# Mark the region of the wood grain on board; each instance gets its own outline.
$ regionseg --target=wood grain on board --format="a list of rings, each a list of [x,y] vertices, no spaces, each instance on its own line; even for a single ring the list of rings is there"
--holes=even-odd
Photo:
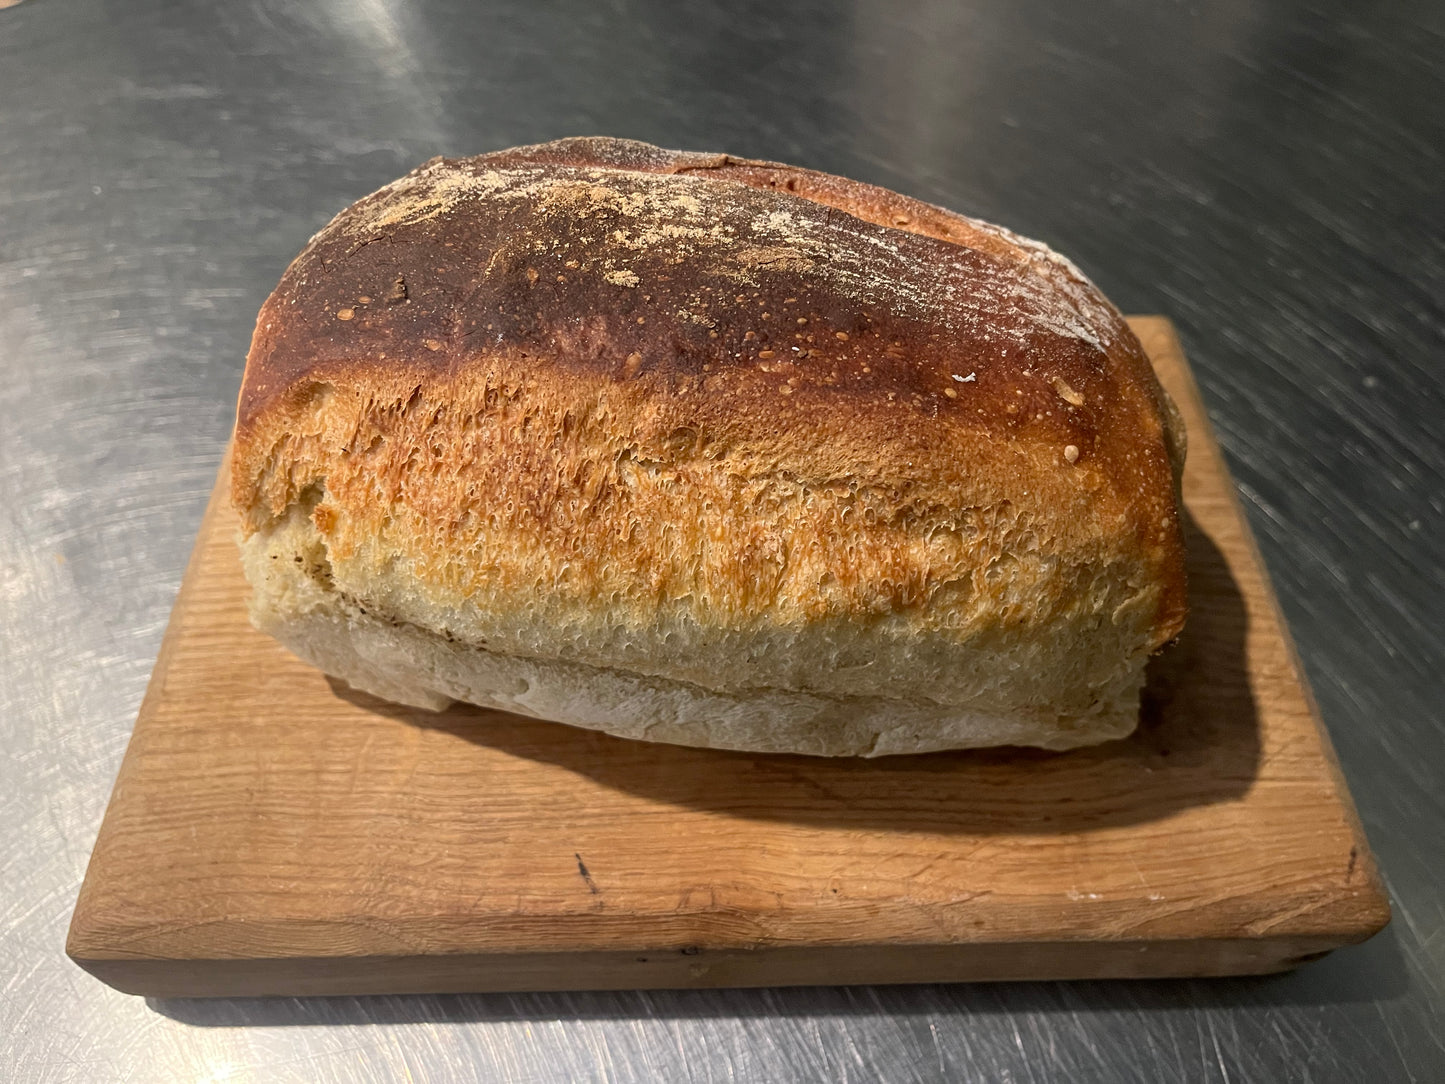
[[[67,952],[85,968],[121,990],[150,995],[332,994],[1236,974],[1275,971],[1375,933],[1389,918],[1379,880],[1171,325],[1159,316],[1131,320],[1184,415],[1191,441],[1186,479],[1191,617],[1181,640],[1153,662],[1139,730],[1126,740],[1064,754],[1008,749],[865,760],[753,755],[648,744],[466,706],[435,714],[398,707],[336,685],[248,625],[233,514],[217,484],[77,902]]]

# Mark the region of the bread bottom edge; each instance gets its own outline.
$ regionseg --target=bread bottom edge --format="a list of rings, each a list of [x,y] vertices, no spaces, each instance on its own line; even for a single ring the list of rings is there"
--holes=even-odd
[[[926,701],[877,698],[834,698],[790,690],[760,690],[747,694],[724,693],[673,680],[559,660],[542,660],[500,654],[451,640],[418,627],[386,621],[349,605],[341,594],[329,594],[303,609],[278,609],[259,591],[252,604],[252,622],[308,663],[366,693],[413,707],[439,711],[456,701],[600,731],[625,738],[690,746],[768,753],[870,757],[1018,744],[1060,751],[1127,736],[1137,725],[1139,688],[1144,676],[1085,718],[1067,718],[1048,712],[1026,711],[1004,715]]]

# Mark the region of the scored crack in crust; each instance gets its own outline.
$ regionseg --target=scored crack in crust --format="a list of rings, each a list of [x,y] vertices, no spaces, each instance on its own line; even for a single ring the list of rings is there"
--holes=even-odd
[[[725,748],[867,755],[1008,742],[1067,748],[1132,730],[1145,658],[1181,629],[1186,603],[1177,492],[1184,432],[1128,325],[1072,264],[1033,241],[881,189],[793,167],[584,138],[428,164],[345,210],[311,241],[261,310],[240,399],[232,485],[257,624],[327,671],[391,699],[435,708],[457,698],[633,736]]]

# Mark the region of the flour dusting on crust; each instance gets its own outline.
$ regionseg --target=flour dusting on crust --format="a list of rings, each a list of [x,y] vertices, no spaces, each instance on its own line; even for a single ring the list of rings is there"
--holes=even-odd
[[[617,252],[600,270],[608,283],[631,286],[643,283],[625,255],[665,245],[735,250],[722,270],[743,284],[756,285],[758,270],[788,269],[816,276],[832,289],[848,291],[865,302],[935,323],[953,332],[986,339],[998,333],[1022,340],[1028,327],[1079,341],[1106,352],[1120,333],[1122,319],[1072,262],[1043,244],[981,220],[955,216],[977,232],[1000,240],[993,253],[951,244],[940,265],[920,267],[916,259],[919,235],[896,227],[861,229],[859,218],[784,192],[768,193],[774,202],[792,203],[790,210],[771,209],[753,216],[744,231],[717,215],[719,182],[704,172],[681,174],[603,168],[567,169],[551,165],[493,166],[483,159],[434,160],[371,196],[334,223],[361,240],[458,212],[465,205],[483,200],[533,205],[539,217],[583,216],[606,210],[628,222],[606,239]],[[999,326],[999,309],[1014,310],[1024,323],[1011,329]]]

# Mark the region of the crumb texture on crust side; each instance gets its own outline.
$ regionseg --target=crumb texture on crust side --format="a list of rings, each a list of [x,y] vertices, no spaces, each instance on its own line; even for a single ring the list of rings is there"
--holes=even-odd
[[[284,531],[270,537],[258,533],[241,545],[248,574],[257,589],[250,604],[253,623],[312,665],[362,691],[401,704],[436,712],[458,701],[601,731],[625,738],[722,749],[828,756],[878,756],[922,753],[954,748],[1025,744],[1060,751],[1126,736],[1135,728],[1143,667],[1127,673],[1081,717],[1060,716],[1050,710],[993,712],[977,707],[940,704],[923,698],[831,697],[786,690],[762,689],[721,692],[688,683],[580,663],[500,654],[375,614],[331,588],[321,567],[306,560],[297,563]]]

